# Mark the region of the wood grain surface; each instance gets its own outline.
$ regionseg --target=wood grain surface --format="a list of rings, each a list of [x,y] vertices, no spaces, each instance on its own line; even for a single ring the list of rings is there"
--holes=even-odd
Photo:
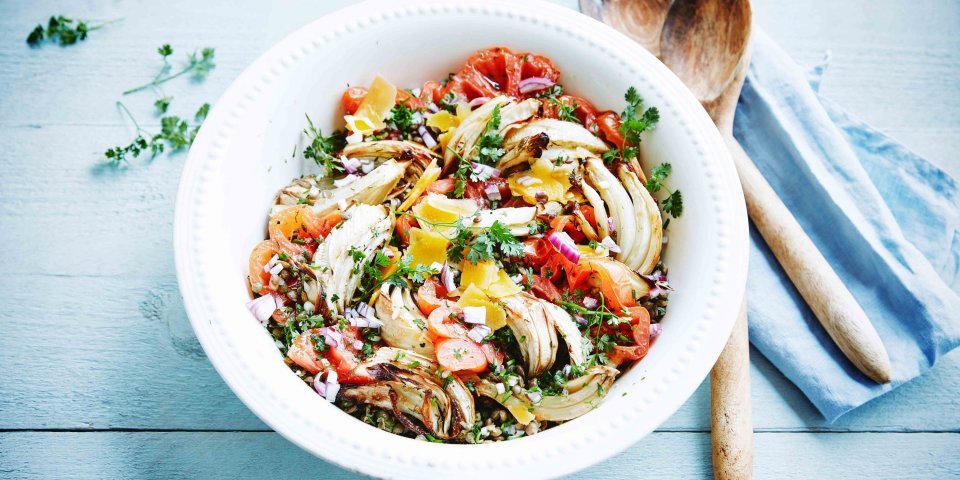
[[[176,113],[190,114],[204,101],[215,101],[234,77],[283,32],[350,1],[275,0],[276,9],[296,9],[297,15],[280,15],[266,3],[253,0],[225,2],[183,0],[110,2],[48,0],[0,2],[0,245],[0,433],[0,478],[164,478],[355,477],[312,457],[267,429],[228,389],[205,358],[184,315],[172,266],[172,219],[176,188],[185,154],[134,163],[122,173],[95,166],[104,149],[130,140],[134,133],[115,108],[120,92],[149,80],[160,64],[154,49],[170,42],[179,56],[194,48],[217,47],[217,67],[204,83],[172,82],[167,87]],[[960,4],[949,0],[899,1],[755,0],[755,21],[802,63],[812,66],[829,48],[833,57],[821,91],[828,97],[957,175],[960,171],[960,47]],[[948,354],[928,374],[828,425],[805,398],[756,351],[750,351],[757,478],[947,478],[960,472],[960,417],[960,353]],[[707,382],[653,435],[612,459],[580,474],[575,478],[705,478],[711,473],[709,386]],[[34,24],[58,13],[89,19],[125,18],[75,47],[28,49],[23,40]],[[151,111],[151,95],[124,99],[145,126],[159,123]],[[558,2],[575,8],[576,1]]]

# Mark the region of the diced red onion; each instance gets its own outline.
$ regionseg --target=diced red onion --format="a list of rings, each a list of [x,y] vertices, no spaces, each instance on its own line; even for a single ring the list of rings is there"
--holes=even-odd
[[[335,402],[338,393],[340,389],[340,385],[338,381],[338,373],[334,370],[330,370],[327,374],[326,383],[325,381],[326,391],[324,396],[327,401],[332,403]]]
[[[583,298],[583,306],[590,309],[596,308],[599,304],[598,300],[592,297],[587,296]]]
[[[321,380],[322,372],[318,372],[315,376],[312,385],[316,392],[321,396],[326,397],[326,384]]]
[[[452,291],[456,289],[453,272],[447,262],[444,262],[440,272],[440,276],[441,282],[447,291]]]
[[[492,329],[484,325],[478,325],[469,330],[467,334],[469,338],[473,340],[477,343],[480,343],[487,337],[492,333]]]
[[[658,337],[662,332],[662,324],[658,323],[654,323],[650,324],[650,338],[652,339]]]
[[[352,174],[357,172],[361,165],[361,161],[359,159],[355,158],[341,157],[341,162],[344,168],[348,173]]]
[[[321,332],[324,337],[324,343],[331,347],[338,347],[342,341],[342,334],[331,328],[328,327],[321,330]]]
[[[556,82],[544,77],[530,77],[520,81],[518,85],[520,93],[525,94],[545,89],[553,86]]]
[[[502,172],[500,170],[490,166],[481,164],[475,162],[471,162],[474,173],[486,175],[489,178],[498,178]]]
[[[427,105],[427,109],[432,113],[436,113],[440,111],[439,107],[434,103],[432,102]]]
[[[279,258],[278,254],[276,254],[263,266],[263,271],[267,273],[270,273],[273,268],[276,264],[279,259]]]
[[[606,236],[602,239],[601,244],[609,251],[613,253],[620,253],[621,251],[620,247],[616,243],[610,236]]]
[[[492,201],[498,201],[502,200],[502,197],[499,188],[496,184],[487,184],[484,188],[484,192],[487,198]]]
[[[425,125],[420,125],[417,130],[426,147],[431,149],[438,145],[437,141],[433,137]]]
[[[562,374],[566,377],[569,377],[572,371],[572,366],[568,364],[564,366],[562,370]]]
[[[607,223],[608,229],[610,233],[614,233],[616,232],[616,228],[613,220],[611,216],[607,218]]]
[[[542,394],[538,392],[526,392],[526,395],[531,402],[534,403],[540,402],[542,399]]]
[[[279,264],[275,264],[268,272],[272,275],[276,275],[280,273],[283,269],[283,265]]]
[[[486,324],[486,310],[484,307],[474,306],[463,307],[463,318],[466,323],[475,324]]]
[[[345,137],[346,143],[349,144],[355,144],[363,142],[363,136],[361,132],[354,132],[349,135]]]
[[[355,340],[352,345],[353,345],[354,348],[358,350],[362,349],[363,345],[363,342],[359,340]]]
[[[384,248],[382,251],[384,256],[388,258],[394,258],[395,255],[392,249],[388,248]]]
[[[576,264],[579,260],[580,256],[580,252],[577,246],[570,236],[565,232],[559,232],[553,231],[547,237],[548,241],[568,260]]]
[[[252,300],[246,303],[247,308],[260,323],[265,325],[276,310],[282,305],[282,301],[274,294],[268,294]]]
[[[475,108],[479,106],[483,105],[491,99],[487,97],[477,97],[469,102],[468,104],[471,108]]]
[[[581,315],[574,315],[574,320],[575,320],[577,324],[582,326],[587,324],[586,318]]]
[[[351,173],[345,177],[341,179],[335,180],[333,182],[334,186],[338,188],[348,185],[353,182],[359,178],[357,175]]]
[[[361,316],[369,318],[376,318],[374,310],[370,305],[361,302],[356,306],[356,310]]]

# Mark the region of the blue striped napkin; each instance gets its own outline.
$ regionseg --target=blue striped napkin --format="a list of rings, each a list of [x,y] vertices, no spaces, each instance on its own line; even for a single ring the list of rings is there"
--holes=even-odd
[[[794,382],[829,421],[924,373],[942,355],[960,344],[960,190],[955,179],[892,139],[853,118],[818,93],[822,65],[809,76],[762,31],[754,31],[752,62],[738,106],[734,131],[738,140],[860,303],[878,331],[890,356],[894,382],[883,386],[873,383],[846,360],[801,298],[757,232],[752,230],[748,288],[750,339],[756,348]]]

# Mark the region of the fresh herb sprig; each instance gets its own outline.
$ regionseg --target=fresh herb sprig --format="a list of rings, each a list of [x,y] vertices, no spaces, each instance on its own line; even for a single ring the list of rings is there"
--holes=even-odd
[[[458,166],[454,174],[455,181],[453,194],[455,198],[462,198],[465,192],[467,181],[480,182],[485,181],[489,178],[489,174],[474,169],[469,159],[475,157],[477,163],[489,166],[494,166],[506,152],[503,146],[504,139],[498,132],[500,127],[501,119],[500,106],[496,105],[492,111],[490,116],[478,141],[471,151],[465,154],[466,159],[448,145],[447,149],[457,157]]]
[[[644,101],[635,88],[631,86],[624,96],[628,106],[622,111],[620,131],[624,137],[624,144],[622,148],[614,148],[603,154],[603,160],[609,163],[616,161],[628,161],[638,157],[641,134],[654,128],[660,119],[659,112],[656,107],[644,108]],[[671,191],[665,187],[663,182],[669,177],[672,168],[668,162],[654,168],[646,184],[646,188],[652,193],[656,193],[664,189],[668,194],[660,203],[661,209],[675,219],[683,214],[683,199],[680,191]]]
[[[506,152],[503,146],[504,138],[498,133],[501,122],[501,117],[500,106],[498,105],[492,109],[491,115],[486,124],[482,134],[474,148],[477,155],[477,162],[485,165],[494,166]]]
[[[136,129],[137,136],[128,144],[107,149],[104,155],[108,164],[114,167],[118,167],[129,162],[129,159],[138,157],[149,150],[152,158],[165,151],[174,152],[180,151],[190,146],[193,142],[199,130],[200,126],[208,114],[210,107],[208,103],[203,104],[194,115],[192,126],[188,120],[178,116],[165,116],[161,118],[161,132],[153,134],[143,129],[129,110],[123,103],[118,101],[117,106],[133,123]]]
[[[409,255],[405,255],[398,264],[396,270],[383,281],[383,283],[399,287],[408,288],[410,283],[417,284],[421,284],[426,281],[427,277],[439,274],[439,270],[427,265],[423,265],[411,266],[412,259]]]
[[[180,70],[174,73],[169,73],[172,68],[168,58],[173,54],[173,49],[169,44],[165,44],[158,48],[158,54],[162,57],[163,65],[159,72],[152,81],[140,86],[125,91],[122,95],[127,95],[151,88],[157,88],[162,84],[184,75],[191,74],[195,79],[200,80],[205,79],[216,66],[214,62],[215,52],[214,48],[204,48],[199,53],[195,51],[188,55],[186,65]]]
[[[343,167],[339,164],[337,158],[332,155],[343,149],[346,144],[346,135],[344,131],[336,131],[328,136],[324,136],[321,130],[316,128],[309,116],[305,114],[308,123],[308,127],[303,132],[311,142],[303,151],[304,158],[312,160],[324,170],[325,175],[329,176],[333,173],[343,171]]]
[[[475,264],[480,262],[494,259],[496,253],[506,257],[518,257],[523,255],[523,243],[512,233],[508,227],[497,219],[488,227],[474,226],[474,220],[479,218],[477,214],[467,217],[463,217],[451,222],[433,222],[408,212],[403,212],[399,214],[409,216],[434,227],[454,229],[451,235],[447,235],[451,243],[447,253],[448,260],[453,263],[458,263],[465,259]]]
[[[665,187],[663,182],[668,178],[672,171],[672,167],[670,163],[664,163],[655,167],[652,171],[650,176],[647,180],[646,185],[647,190],[652,193],[656,193],[662,190],[666,191],[668,194],[660,203],[662,210],[675,218],[682,216],[683,208],[683,200],[680,191],[671,191]]]
[[[112,20],[101,24],[89,25],[86,21],[80,20],[75,20],[62,15],[59,15],[50,17],[45,28],[42,24],[38,24],[28,35],[26,42],[32,47],[37,47],[45,40],[65,46],[72,45],[87,39],[89,32],[100,29],[106,26],[120,21],[121,19]]]

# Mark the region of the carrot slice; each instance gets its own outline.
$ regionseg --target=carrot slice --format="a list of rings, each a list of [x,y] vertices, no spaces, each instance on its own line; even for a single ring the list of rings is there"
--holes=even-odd
[[[474,372],[483,372],[487,367],[488,361],[486,356],[477,343],[465,339],[451,338],[439,342],[436,346],[436,353],[439,364],[448,370],[455,372],[461,371]]]

